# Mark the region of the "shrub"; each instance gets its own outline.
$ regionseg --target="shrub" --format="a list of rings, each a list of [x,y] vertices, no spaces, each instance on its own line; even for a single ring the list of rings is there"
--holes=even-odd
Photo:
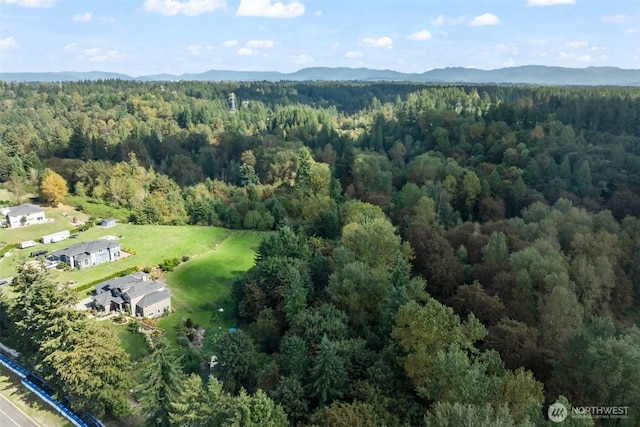
[[[177,258],[172,258],[170,259],[166,259],[162,261],[159,265],[160,269],[165,272],[169,272],[173,271],[174,268],[180,264],[180,260]]]

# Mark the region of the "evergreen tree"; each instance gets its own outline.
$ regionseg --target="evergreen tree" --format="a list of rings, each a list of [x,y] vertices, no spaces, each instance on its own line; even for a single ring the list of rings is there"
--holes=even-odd
[[[318,347],[318,351],[314,357],[309,386],[311,396],[316,397],[320,405],[326,405],[334,400],[343,396],[345,387],[348,379],[343,360],[339,356],[333,343],[324,335]]]
[[[167,427],[171,426],[170,415],[172,411],[172,404],[177,401],[177,397],[186,383],[185,376],[182,372],[180,360],[166,342],[160,342],[146,368],[143,376],[145,380],[139,393],[139,411],[145,418],[144,426],[154,426]]]

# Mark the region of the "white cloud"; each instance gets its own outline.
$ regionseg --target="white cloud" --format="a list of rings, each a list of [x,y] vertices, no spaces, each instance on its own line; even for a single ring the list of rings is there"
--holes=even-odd
[[[468,24],[471,26],[491,26],[500,24],[500,19],[495,15],[488,13],[484,13],[484,14],[474,17],[472,21]]]
[[[589,44],[588,41],[584,40],[580,40],[576,41],[571,41],[566,43],[566,46],[570,48],[576,48],[585,47]]]
[[[446,25],[450,26],[459,25],[463,23],[467,20],[467,16],[462,16],[455,18],[448,18],[443,15],[439,15],[436,19],[430,21],[432,25],[437,27],[441,26]]]
[[[197,55],[201,52],[202,48],[202,46],[198,45],[191,45],[187,47],[187,50],[193,55]]]
[[[445,18],[443,15],[439,15],[436,19],[432,20],[431,21],[432,25],[435,26],[441,26],[445,24]]]
[[[516,61],[513,59],[511,58],[507,60],[502,62],[502,67],[512,67],[516,65]]]
[[[361,58],[363,55],[363,53],[359,51],[348,51],[350,52],[346,52],[344,55],[345,58]]]
[[[0,39],[0,50],[7,50],[19,47],[14,37],[10,36],[4,39]]]
[[[89,48],[91,49],[86,49],[82,51],[82,53],[88,56],[93,56],[99,54],[101,50],[100,48]]]
[[[593,52],[597,52],[598,53],[602,52],[606,52],[607,49],[605,47],[599,46],[594,46],[589,49]]]
[[[104,52],[99,48],[90,48],[82,51],[89,61],[94,62],[120,62],[125,59],[125,55],[116,50],[111,50]]]
[[[146,11],[154,13],[160,13],[166,16],[172,16],[180,14],[188,16],[196,16],[205,13],[211,12],[220,9],[226,10],[227,6],[226,0],[190,0],[186,1],[170,0],[146,0],[142,7]]]
[[[240,0],[240,4],[235,15],[237,16],[276,18],[294,18],[303,15],[305,11],[305,6],[301,3],[297,1],[293,1],[286,4],[282,2],[277,2],[272,4],[272,0]]]
[[[236,40],[228,40],[224,42],[223,41],[223,46],[228,47],[232,47],[237,45],[238,43],[238,41]]]
[[[514,43],[502,43],[494,46],[494,50],[501,52],[505,52],[517,55],[519,51],[519,47],[518,44]]]
[[[576,0],[527,0],[527,6],[531,7],[538,6],[550,6],[566,4],[574,4]]]
[[[546,45],[550,42],[548,40],[544,39],[529,39],[528,42],[529,45],[534,46],[541,46]]]
[[[304,54],[296,55],[290,57],[290,61],[293,63],[298,64],[307,64],[315,62],[314,58],[309,55],[305,53]]]
[[[629,35],[634,35],[640,33],[640,29],[629,28],[625,30],[625,33]]]
[[[245,47],[238,49],[237,54],[243,56],[249,56],[257,54],[257,52],[250,48],[243,48]]]
[[[71,50],[75,49],[78,45],[77,43],[72,43],[64,46],[64,49],[67,50]]]
[[[50,8],[55,4],[55,0],[0,0],[0,3],[13,4],[24,7],[31,8]]]
[[[101,55],[97,55],[89,59],[94,62],[120,62],[124,60],[125,56],[116,50],[111,50]]]
[[[428,30],[424,30],[417,32],[415,32],[407,36],[407,39],[415,41],[425,41],[431,39],[431,34]]]
[[[376,39],[374,38],[365,38],[361,41],[365,44],[372,47],[389,48],[389,49],[393,47],[393,42],[391,38],[384,36]]]
[[[92,13],[90,12],[86,12],[88,13],[79,14],[75,14],[73,17],[73,21],[78,22],[90,22],[92,19]]]
[[[272,40],[250,40],[245,43],[245,47],[250,48],[272,48],[275,46],[275,42]]]
[[[601,17],[603,22],[616,24],[625,23],[633,21],[633,17],[628,15],[620,14],[619,15],[605,16]]]
[[[577,61],[587,63],[592,61],[592,60],[591,56],[584,54],[586,55],[576,55],[571,53],[567,53],[562,51],[557,54],[562,58],[567,59],[573,61]]]
[[[204,46],[197,44],[193,44],[189,46],[187,46],[187,50],[193,55],[200,55],[200,53],[204,50],[212,50],[216,48],[216,47],[212,45]]]

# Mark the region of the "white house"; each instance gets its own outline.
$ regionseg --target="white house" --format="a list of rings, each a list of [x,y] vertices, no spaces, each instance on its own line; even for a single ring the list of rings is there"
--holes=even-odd
[[[17,206],[4,209],[6,217],[6,221],[10,227],[19,227],[28,225],[44,223],[46,219],[44,211],[41,207],[33,204],[26,203]]]
[[[111,261],[115,261],[121,258],[121,253],[120,244],[116,242],[104,240],[95,240],[97,241],[82,242],[72,245],[64,249],[53,251],[49,257],[50,261],[58,261],[67,263],[72,268],[82,269]]]

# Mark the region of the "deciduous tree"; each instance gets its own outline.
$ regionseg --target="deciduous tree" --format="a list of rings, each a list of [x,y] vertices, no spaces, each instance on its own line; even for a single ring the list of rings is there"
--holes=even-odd
[[[40,196],[42,200],[52,205],[56,206],[64,200],[68,192],[67,183],[63,177],[49,169],[45,169],[43,173],[40,185]]]

